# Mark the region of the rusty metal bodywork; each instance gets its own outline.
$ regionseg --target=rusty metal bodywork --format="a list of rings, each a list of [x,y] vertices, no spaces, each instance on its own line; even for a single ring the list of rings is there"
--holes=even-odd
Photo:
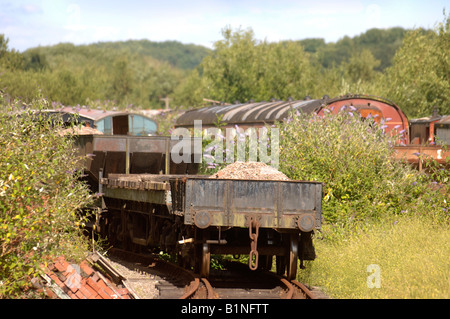
[[[321,214],[322,184],[317,182],[215,179],[201,176],[177,175],[150,175],[144,174],[138,175],[114,174],[101,179],[104,196],[126,200],[167,205],[170,213],[184,217],[184,224],[191,225],[204,229],[210,226],[237,227],[248,227],[250,217],[258,221],[259,226],[265,228],[302,230],[308,232],[321,227]]]
[[[449,149],[450,143],[450,116],[442,116],[435,114],[433,116],[410,120],[410,143],[406,145],[397,145],[394,147],[395,151],[395,157],[399,159],[412,164],[421,170],[426,162],[432,160],[448,168],[450,165],[450,153]]]
[[[398,146],[394,146],[395,158],[406,162],[415,165],[420,172],[424,167],[424,163],[432,160],[448,168],[450,164],[450,150],[447,149],[447,147],[436,145],[422,145],[408,144],[410,145]]]
[[[180,142],[170,137],[162,136],[146,136],[146,137],[119,135],[79,135],[74,142],[79,154],[85,157],[84,163],[81,164],[87,175],[87,180],[91,188],[94,192],[98,191],[100,173],[104,178],[111,174],[197,174],[198,166],[194,159],[200,155],[194,147],[195,139],[187,139]],[[171,153],[172,148],[176,143],[180,144],[191,151],[191,158],[190,163],[175,163],[172,158]]]
[[[245,180],[209,179],[199,179],[186,179],[185,186],[184,202],[182,203],[185,223],[195,225],[200,228],[213,226],[248,227],[251,216],[258,221],[260,227],[280,229],[297,229],[301,227],[306,231],[320,228],[321,214],[322,184],[313,182]]]
[[[382,123],[387,127],[383,130],[387,133],[393,131],[397,134],[400,134],[400,142],[406,145],[409,141],[409,123],[407,117],[395,103],[387,99],[375,96],[355,95],[353,96],[345,96],[327,100],[321,108],[317,111],[318,115],[322,115],[325,109],[331,110],[334,113],[339,112],[343,106],[352,109],[352,107],[365,118],[370,117],[374,118],[377,123]]]

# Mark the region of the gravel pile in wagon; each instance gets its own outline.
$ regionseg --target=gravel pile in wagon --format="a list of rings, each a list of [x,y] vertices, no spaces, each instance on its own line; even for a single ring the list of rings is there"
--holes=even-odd
[[[211,176],[211,178],[230,179],[253,180],[275,180],[288,181],[290,180],[285,174],[270,166],[264,163],[258,162],[236,162],[227,166],[221,170]]]

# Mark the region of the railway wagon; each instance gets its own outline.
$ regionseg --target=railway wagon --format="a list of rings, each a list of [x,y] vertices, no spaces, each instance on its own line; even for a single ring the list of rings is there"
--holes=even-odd
[[[145,136],[154,135],[158,128],[157,123],[152,119],[142,114],[125,111],[109,111],[97,109],[92,109],[84,106],[79,108],[71,107],[64,107],[54,110],[47,110],[47,112],[61,116],[64,122],[68,122],[72,121],[78,123],[83,123],[84,126],[95,128],[105,135],[122,135]]]
[[[183,142],[173,140],[167,136],[141,136],[119,135],[86,135],[78,135],[75,139],[75,146],[78,151],[78,155],[86,159],[80,164],[85,172],[87,182],[92,192],[99,192],[99,180],[102,176],[106,177],[110,174],[167,174],[171,173],[178,174],[188,174],[195,175],[198,171],[198,163],[195,163],[194,157],[198,153],[192,146],[191,160],[187,162],[175,163],[171,156],[171,149],[176,145]],[[184,143],[193,143],[193,140]]]
[[[322,184],[314,182],[262,180],[250,180],[216,179],[209,176],[191,175],[113,174],[100,180],[104,199],[108,212],[104,225],[108,230],[105,234],[109,239],[122,244],[131,250],[155,246],[176,257],[183,266],[192,268],[206,278],[209,274],[211,254],[249,254],[249,268],[271,268],[273,255],[277,257],[277,273],[287,273],[288,278],[292,279],[296,277],[298,259],[309,259],[301,247],[308,245],[312,231],[321,228],[321,213]]]
[[[94,229],[112,244],[129,250],[160,249],[175,257],[185,267],[192,268],[203,276],[209,276],[211,254],[249,255],[249,265],[251,269],[271,267],[275,255],[277,272],[295,278],[299,260],[313,260],[311,236],[314,230],[321,228],[321,215],[322,184],[317,182],[265,180],[236,180],[212,178],[208,176],[197,175],[198,163],[175,163],[172,159],[171,152],[178,141],[165,137],[99,136],[83,136],[78,140],[80,152],[96,156],[85,164],[87,175],[91,185],[98,183],[96,190],[102,195],[102,209],[96,217]],[[191,143],[192,159],[197,155],[191,139],[182,143]]]

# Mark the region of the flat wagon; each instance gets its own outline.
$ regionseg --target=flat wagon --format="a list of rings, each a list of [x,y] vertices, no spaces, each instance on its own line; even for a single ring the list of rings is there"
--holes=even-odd
[[[175,255],[184,266],[193,268],[203,276],[209,276],[211,254],[249,255],[249,265],[252,270],[261,267],[271,268],[272,258],[276,256],[277,273],[287,273],[288,278],[295,278],[297,270],[297,260],[311,259],[301,247],[307,247],[312,232],[321,227],[321,214],[322,184],[317,182],[261,180],[218,179],[207,176],[182,175],[126,174],[111,174],[106,178],[101,178],[100,185],[108,212],[104,217],[102,226],[110,240],[126,245],[133,250],[141,247],[158,246],[170,254]]]

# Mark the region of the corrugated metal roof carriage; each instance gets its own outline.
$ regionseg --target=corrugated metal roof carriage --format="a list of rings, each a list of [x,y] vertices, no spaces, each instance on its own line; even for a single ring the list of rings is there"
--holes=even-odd
[[[231,105],[215,105],[188,111],[179,117],[175,126],[180,127],[193,128],[195,120],[201,120],[202,128],[215,127],[220,119],[222,127],[233,127],[237,125],[244,130],[250,127],[259,127],[287,119],[292,111],[299,111],[307,114],[314,113],[322,116],[325,109],[335,113],[339,112],[344,105],[359,113],[363,118],[372,117],[377,122],[382,122],[385,126],[384,132],[388,133],[394,130],[401,135],[399,145],[395,146],[397,158],[416,164],[421,169],[423,159],[432,158],[441,163],[446,163],[446,158],[450,156],[450,152],[441,146],[433,145],[425,145],[425,143],[434,142],[434,136],[440,137],[444,144],[449,144],[449,133],[448,117],[443,116],[438,119],[427,121],[428,131],[421,140],[422,145],[412,145],[410,139],[410,134],[414,134],[421,122],[413,120],[410,121],[397,104],[387,99],[380,97],[368,95],[349,95],[332,98],[325,96],[321,99],[314,99],[260,102],[250,101],[246,103],[238,103]],[[410,129],[411,125],[415,129]],[[419,157],[419,153],[424,156]]]
[[[314,112],[321,115],[326,108],[336,114],[344,105],[349,107],[351,106],[364,117],[372,116],[377,121],[385,121],[386,128],[385,131],[388,132],[394,129],[398,132],[402,132],[404,143],[408,142],[408,120],[406,116],[396,104],[384,98],[366,95],[350,95],[329,99],[326,95],[321,99],[290,100],[286,101],[255,102],[239,103],[231,105],[221,106],[216,105],[193,110],[186,112],[177,119],[175,127],[185,127],[189,128],[194,126],[194,120],[201,120],[203,128],[215,126],[218,119],[227,126],[239,125],[243,128],[252,127],[259,127],[268,124],[272,124],[277,121],[282,121],[290,116],[291,111],[296,110],[308,114]]]

